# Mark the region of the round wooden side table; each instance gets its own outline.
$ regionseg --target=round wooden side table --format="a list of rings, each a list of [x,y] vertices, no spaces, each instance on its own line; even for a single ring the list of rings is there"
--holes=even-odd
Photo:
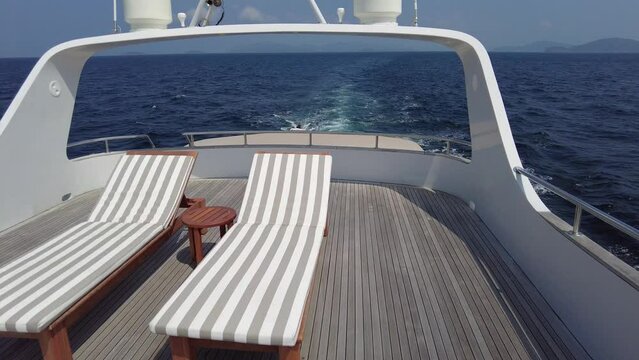
[[[182,216],[182,221],[188,228],[191,253],[192,259],[195,261],[196,265],[200,263],[204,257],[202,246],[202,236],[208,228],[219,227],[220,233],[220,237],[224,236],[228,228],[230,228],[236,218],[236,213],[234,209],[226,207],[202,207],[200,208],[192,208],[186,211]]]

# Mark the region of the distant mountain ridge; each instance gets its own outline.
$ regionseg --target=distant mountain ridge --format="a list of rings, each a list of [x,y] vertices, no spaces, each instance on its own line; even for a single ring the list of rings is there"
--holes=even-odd
[[[551,47],[546,49],[546,52],[555,53],[639,53],[639,41],[630,39],[616,38],[611,38],[607,39],[603,39],[576,46],[562,47]]]
[[[496,48],[492,51],[497,52],[529,52],[533,53],[546,52],[546,49],[553,48],[566,47],[571,45],[562,43],[549,41],[539,41],[528,44],[519,46],[505,46]]]
[[[639,41],[630,39],[618,38],[608,38],[594,41],[579,45],[570,45],[553,42],[545,41],[536,42],[521,46],[510,46],[495,48],[493,52],[518,52],[541,53],[639,53]]]

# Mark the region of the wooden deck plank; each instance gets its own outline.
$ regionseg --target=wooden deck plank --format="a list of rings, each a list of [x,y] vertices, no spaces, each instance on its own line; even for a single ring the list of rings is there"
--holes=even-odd
[[[509,301],[517,301],[522,307],[515,310],[526,311],[526,317],[535,321],[521,321],[525,327],[537,327],[536,331],[542,338],[557,356],[569,358],[589,358],[588,354],[561,321],[522,271],[498,242],[487,227],[476,217],[467,218],[469,209],[458,205],[454,207],[461,215],[462,223],[466,224],[467,229],[472,233],[470,238],[476,241],[484,241],[477,245],[478,253],[488,252],[495,266],[494,276],[500,278],[510,286],[506,288],[512,292],[505,295]],[[518,279],[512,282],[511,279]]]
[[[346,182],[333,182],[329,204],[329,234],[322,247],[316,273],[302,351],[304,359],[526,359],[538,355],[542,358],[587,358],[587,354],[485,225],[462,201],[448,194],[405,186]],[[167,338],[149,333],[147,326],[150,319],[191,272],[185,232],[180,232],[81,321],[71,328],[70,336],[75,359],[170,359]],[[85,219],[99,196],[99,190],[79,196],[16,227],[0,234],[0,266],[46,241],[55,234]],[[187,192],[190,196],[205,197],[208,203],[240,208],[246,181],[241,179],[191,181]],[[24,359],[39,358],[38,343],[28,340],[0,339],[0,358]],[[200,359],[277,359],[276,355],[202,349],[198,354]],[[203,238],[208,251],[219,238],[219,232],[213,229]]]
[[[416,259],[422,280],[420,284],[422,287],[422,297],[427,315],[426,321],[430,320],[429,326],[436,343],[437,353],[437,358],[456,358],[447,324],[451,323],[444,318],[449,316],[445,309],[441,307],[441,297],[437,295],[438,283],[433,271],[437,268],[434,256],[429,251],[428,247],[424,247],[424,241],[421,241],[426,234],[421,227],[420,218],[421,214],[416,215],[409,213],[405,213],[408,220],[414,230],[413,249]]]
[[[508,359],[517,359],[516,354],[509,354],[502,341],[499,334],[505,332],[502,326],[496,326],[497,334],[492,333],[489,329],[495,326],[494,319],[499,316],[490,305],[489,296],[486,295],[487,283],[478,271],[474,271],[477,267],[472,258],[465,256],[469,253],[458,235],[453,232],[451,228],[447,225],[447,232],[440,228],[439,233],[445,241],[443,241],[443,250],[448,258],[451,259],[451,265],[457,278],[461,279],[462,291],[474,313],[482,320],[477,322],[483,336],[488,345],[491,349],[490,352],[496,357]],[[438,196],[430,196],[427,203],[421,205],[427,206],[429,212],[434,214],[438,207],[437,200]]]
[[[491,341],[491,346],[496,347],[501,358],[506,359],[516,359],[520,358],[517,349],[523,349],[519,342],[515,343],[504,342],[503,339],[509,331],[507,330],[509,324],[500,324],[500,318],[505,318],[502,311],[498,308],[498,304],[489,300],[491,296],[488,282],[480,271],[476,262],[469,254],[468,248],[460,237],[461,234],[456,233],[450,223],[446,223],[446,226],[453,231],[445,232],[449,240],[447,250],[449,255],[453,260],[458,268],[459,274],[458,276],[470,279],[464,282],[466,295],[472,301],[471,304],[480,315],[483,321],[480,324],[482,331]],[[484,324],[492,324],[497,330],[496,334],[487,332],[489,327]],[[440,205],[435,203],[433,207],[436,208]],[[438,197],[435,197],[434,202],[438,202]]]
[[[407,242],[410,238],[409,234],[411,229],[401,223],[404,219],[396,204],[398,198],[396,192],[392,191],[386,187],[383,192],[388,204],[388,212],[387,216],[397,236],[395,237],[396,241],[389,242],[394,245],[394,259],[399,270],[397,274],[401,276],[398,280],[398,284],[400,288],[400,299],[403,299],[401,308],[403,313],[406,330],[408,337],[408,348],[410,351],[410,358],[428,358],[423,330],[420,322],[413,320],[419,318],[418,307],[412,289],[418,286],[415,276],[415,270],[411,261],[409,253],[407,249]]]
[[[336,284],[339,288],[339,301],[334,306],[334,312],[338,313],[337,322],[337,331],[333,331],[335,339],[335,359],[347,359],[347,340],[354,340],[348,338],[348,322],[349,314],[352,310],[349,303],[349,280],[350,264],[349,259],[352,253],[350,247],[351,241],[347,241],[350,237],[350,231],[352,227],[345,225],[351,223],[351,210],[348,184],[342,184],[343,213],[340,217],[340,226],[339,224],[340,233],[338,253],[340,255],[339,264],[340,273],[338,278],[336,278]]]
[[[328,329],[323,323],[322,315],[324,312],[327,301],[326,295],[329,287],[329,274],[331,257],[330,256],[330,247],[334,242],[324,241],[322,251],[320,254],[320,264],[321,268],[316,273],[314,293],[315,298],[312,300],[315,304],[310,320],[309,327],[312,331],[307,335],[311,341],[303,341],[302,353],[309,358],[317,358],[319,352],[321,335],[323,328]],[[333,237],[333,232],[336,231],[336,211],[330,211],[328,214],[329,238]],[[337,209],[336,196],[329,197],[329,209]],[[317,278],[318,274],[321,277]]]
[[[347,259],[348,269],[347,302],[348,303],[347,310],[346,338],[345,359],[356,359],[355,351],[356,347],[361,339],[356,335],[362,323],[360,311],[362,310],[361,301],[357,302],[356,297],[360,294],[356,283],[356,279],[361,272],[356,272],[356,268],[360,262],[357,259],[356,248],[357,238],[354,230],[359,226],[348,226],[348,234],[346,238],[348,246],[348,261]],[[347,224],[357,224],[356,215],[357,200],[355,185],[350,182],[347,186],[347,206],[346,210],[348,215]]]
[[[338,285],[341,277],[341,264],[339,255],[341,242],[338,240],[342,237],[343,212],[342,203],[343,192],[339,191],[334,194],[338,205],[335,209],[335,216],[332,233],[328,235],[332,244],[330,251],[329,275],[327,282],[327,292],[325,298],[324,310],[320,317],[323,325],[320,340],[320,348],[316,358],[335,358],[336,354],[338,325],[338,321],[339,313],[337,304],[340,300],[339,293],[341,289]],[[341,188],[342,183],[335,186]]]
[[[381,274],[378,278],[378,290],[382,297],[385,308],[380,309],[385,317],[385,322],[381,327],[386,330],[386,338],[389,341],[384,341],[384,358],[401,358],[402,352],[399,342],[399,328],[397,324],[396,307],[399,303],[395,295],[397,291],[394,288],[395,282],[391,279],[393,270],[388,247],[391,236],[388,229],[384,212],[384,204],[379,194],[380,190],[379,187],[370,185],[370,192],[371,200],[375,204],[375,208],[373,212],[373,222],[376,228],[375,238],[373,240],[378,246],[378,253],[375,259],[379,259],[380,269]]]
[[[447,357],[440,334],[437,328],[436,320],[430,302],[436,302],[433,295],[425,291],[430,285],[426,285],[423,278],[425,261],[420,252],[417,243],[421,237],[416,231],[418,227],[406,206],[406,201],[397,201],[397,206],[396,211],[401,228],[410,229],[407,233],[408,240],[406,249],[414,266],[411,270],[415,282],[412,287],[419,310],[418,312],[421,323],[428,354],[427,354],[420,349],[422,356],[435,359]]]
[[[499,269],[494,275],[499,284],[506,284],[501,286],[508,293],[512,295],[508,297],[510,303],[514,305],[514,309],[526,325],[525,330],[533,336],[528,338],[532,340],[533,346],[541,353],[551,355],[556,358],[564,358],[558,345],[553,341],[549,331],[541,327],[540,318],[532,310],[527,302],[523,300],[526,295],[519,286],[518,282],[512,281],[509,278],[499,271],[502,265],[498,261],[487,259],[486,264],[493,269]]]
[[[497,302],[492,302],[488,300],[493,294],[493,289],[491,289],[491,284],[482,272],[482,268],[475,257],[471,252],[469,246],[463,239],[468,235],[461,226],[463,221],[456,216],[457,214],[452,210],[453,206],[448,206],[441,210],[444,214],[444,219],[447,220],[446,225],[453,230],[458,241],[463,242],[465,250],[456,252],[460,264],[465,268],[468,275],[476,280],[472,282],[474,286],[474,291],[484,294],[481,305],[484,307],[486,316],[498,330],[498,336],[494,339],[506,347],[507,354],[504,353],[504,349],[500,350],[504,358],[521,358],[525,357],[525,350],[520,344],[515,335],[516,331],[508,331],[512,326],[507,316]],[[438,196],[437,202],[441,205],[441,201]]]
[[[351,320],[349,336],[354,339],[354,344],[351,351],[346,355],[353,359],[361,359],[365,358],[365,350],[366,346],[372,346],[371,341],[366,337],[364,328],[370,329],[370,307],[366,305],[369,296],[363,294],[368,290],[365,284],[367,281],[367,275],[365,270],[363,270],[362,241],[361,226],[352,226],[352,248],[353,254],[351,271],[353,275],[353,281],[354,293],[351,297],[352,305],[356,309]],[[361,211],[363,207],[359,193],[356,188],[358,184],[349,184],[353,189],[352,198],[349,200],[353,202],[353,224],[361,224]]]
[[[376,233],[377,233],[371,215],[374,211],[374,205],[370,200],[370,187],[366,185],[360,185],[359,190],[362,196],[362,200],[366,205],[362,216],[364,231],[366,242],[366,259],[368,270],[368,278],[369,298],[371,310],[371,334],[373,345],[369,351],[372,352],[372,356],[366,359],[384,359],[384,348],[382,338],[386,328],[383,328],[384,322],[381,313],[381,309],[385,306],[380,300],[381,291],[377,287],[380,270],[379,268],[377,242],[373,240]]]
[[[492,335],[487,331],[488,327],[486,323],[490,323],[493,314],[487,314],[484,307],[479,304],[477,300],[484,301],[485,297],[479,286],[481,282],[477,283],[477,279],[473,278],[472,273],[468,273],[464,265],[469,263],[463,259],[464,248],[460,248],[459,239],[450,232],[440,226],[436,226],[437,236],[441,237],[442,243],[441,249],[446,258],[450,259],[449,265],[452,270],[451,276],[459,280],[458,284],[471,313],[476,314],[484,321],[477,321],[473,318],[482,335],[484,342],[490,349],[490,353],[495,354],[499,354],[498,345],[492,339]],[[436,207],[435,202],[437,197],[429,196],[427,204],[429,213],[433,213],[433,207]]]
[[[450,282],[444,267],[441,253],[437,251],[435,244],[438,240],[435,221],[429,213],[424,209],[420,208],[417,213],[416,217],[422,227],[422,231],[427,241],[423,241],[419,243],[420,249],[428,256],[429,261],[432,265],[429,269],[429,274],[432,274],[431,282],[435,285],[435,295],[437,302],[440,306],[439,310],[443,316],[444,321],[438,325],[441,329],[445,329],[448,333],[451,345],[447,350],[450,358],[457,358],[461,359],[473,357],[471,347],[475,341],[468,340],[462,327],[460,317],[457,310],[461,308],[459,301],[454,295]]]
[[[426,252],[422,257],[419,244],[423,243],[422,238],[422,230],[411,214],[411,210],[407,208],[410,203],[405,196],[396,196],[398,209],[407,227],[411,228],[410,236],[411,245],[415,253],[415,261],[417,265],[416,269],[421,270],[422,274],[426,271],[431,273],[439,267],[430,265],[435,262],[432,253]],[[426,301],[423,306],[429,314],[427,320],[432,319],[433,323],[424,328],[430,327],[430,335],[436,343],[435,347],[440,349],[437,351],[449,358],[455,358],[454,352],[451,348],[441,350],[445,342],[450,345],[450,338],[445,330],[446,323],[440,315],[439,317],[431,315],[441,311],[438,304],[437,295],[427,293],[422,297],[422,301]],[[441,330],[444,330],[445,341],[441,337],[442,333]],[[439,359],[443,355],[436,355]],[[428,266],[423,266],[425,261]],[[423,288],[424,284],[418,283]],[[428,347],[432,347],[431,343]],[[428,275],[421,276],[428,277]]]

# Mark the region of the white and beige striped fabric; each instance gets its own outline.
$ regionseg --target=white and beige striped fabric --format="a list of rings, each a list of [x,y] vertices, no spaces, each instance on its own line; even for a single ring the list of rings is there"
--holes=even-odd
[[[237,224],[262,224],[324,226],[326,220],[325,216],[328,204],[321,201],[324,194],[324,181],[330,181],[331,157],[327,155],[283,154],[260,153],[255,155],[253,161],[241,209],[237,220]],[[299,211],[306,211],[313,212],[313,217],[306,214],[299,215]],[[329,176],[328,180],[325,178],[327,171]]]
[[[177,208],[195,159],[190,156],[146,155],[124,155],[118,164],[98,204],[87,222],[80,223],[0,269],[0,331],[35,333],[42,331],[69,308],[166,228]]]
[[[91,222],[152,223],[167,226],[174,216],[180,201],[194,163],[194,158],[190,156],[162,155],[124,155],[117,165],[98,203],[89,218]]]
[[[158,224],[136,224],[84,222],[72,228],[21,258],[0,269],[0,331],[28,333],[37,333],[44,329],[79,299],[124,262],[162,230]]]
[[[310,289],[322,241],[328,206],[332,159],[329,155],[258,154],[254,158],[239,221],[215,247],[159,312],[150,324],[151,331],[164,335],[233,342],[280,346],[294,346]]]

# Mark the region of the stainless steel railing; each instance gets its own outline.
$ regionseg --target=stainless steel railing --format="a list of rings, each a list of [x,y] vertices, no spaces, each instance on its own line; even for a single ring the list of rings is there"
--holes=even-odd
[[[310,131],[205,131],[203,132],[187,132],[182,134],[186,139],[189,147],[197,147],[195,137],[199,136],[211,138],[217,137],[242,136],[243,140],[243,146],[250,146],[248,139],[249,135],[262,134],[303,134],[308,136],[308,141],[306,146],[323,146],[314,144],[313,139],[315,135],[335,135],[342,136],[357,135],[374,137],[374,145],[371,149],[380,149],[379,144],[380,137],[404,138],[443,142],[445,145],[444,153],[448,155],[453,156],[451,144],[455,144],[464,146],[470,148],[472,147],[470,142],[462,140],[434,136],[411,134],[374,133],[356,132],[332,132]],[[286,147],[286,144],[281,145]]]
[[[636,240],[639,240],[639,230],[633,227],[593,206],[581,199],[551,184],[540,177],[529,172],[520,167],[517,167],[513,170],[517,173],[525,176],[532,181],[542,186],[569,202],[575,206],[575,212],[573,220],[572,231],[573,235],[580,236],[581,234],[580,230],[583,211],[588,213],[616,229]]]
[[[123,140],[144,139],[150,144],[151,148],[155,148],[155,145],[151,139],[148,135],[144,134],[145,135],[129,135],[119,136],[105,137],[99,138],[80,141],[72,143],[67,145],[67,149],[79,146],[84,145],[95,143],[103,142],[104,144],[105,153],[110,153],[110,149],[109,142]]]

